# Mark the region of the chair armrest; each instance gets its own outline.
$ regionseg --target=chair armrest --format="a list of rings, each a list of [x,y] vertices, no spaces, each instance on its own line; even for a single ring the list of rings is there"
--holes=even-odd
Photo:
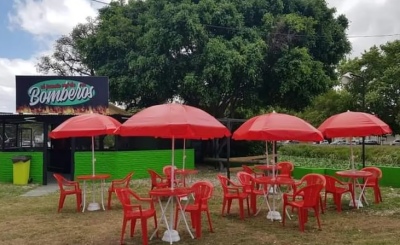
[[[243,188],[241,185],[241,187],[237,186],[238,187],[227,187],[228,192],[237,192],[235,193],[239,194],[239,190]]]

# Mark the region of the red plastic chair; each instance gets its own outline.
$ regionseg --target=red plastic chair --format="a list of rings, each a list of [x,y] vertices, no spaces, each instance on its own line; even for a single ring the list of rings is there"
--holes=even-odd
[[[278,165],[276,166],[280,167],[278,175],[278,177],[287,177],[292,178],[292,173],[294,169],[294,167],[293,163],[289,162],[280,162],[276,164]]]
[[[321,184],[311,184],[313,185],[308,185],[298,190],[292,194],[284,193],[283,198],[284,202],[283,203],[283,212],[286,213],[286,207],[289,206],[298,210],[298,215],[299,225],[300,231],[304,231],[305,224],[308,219],[308,209],[313,209],[315,213],[315,217],[316,217],[319,229],[321,229],[321,226],[319,214],[319,204],[320,192],[325,187]],[[285,225],[286,215],[283,215],[283,226]],[[301,195],[302,199],[300,200],[296,200],[296,197]]]
[[[351,196],[352,200],[354,200],[354,193],[352,190],[351,184],[349,183],[345,183],[331,176],[325,175],[326,183],[325,188],[324,207],[326,210],[327,198],[327,194],[332,194],[334,202],[336,206],[338,212],[341,212],[341,201],[342,195],[348,192]]]
[[[373,188],[374,194],[375,203],[379,203],[382,202],[382,198],[379,182],[382,177],[382,172],[379,168],[375,167],[366,167],[360,170],[364,171],[371,172],[373,175],[367,179],[364,179],[364,184],[366,180],[367,181],[366,188]],[[365,197],[364,192],[362,196],[365,200]]]
[[[240,171],[237,173],[237,177],[240,183],[243,187],[243,192],[244,192],[250,195],[250,204],[253,214],[257,214],[257,196],[264,196],[264,194],[263,190],[259,190],[255,182],[255,179],[252,174],[246,172]]]
[[[194,183],[191,187],[192,191],[193,191],[194,203],[186,205],[185,212],[189,212],[191,215],[191,220],[192,228],[196,228],[196,237],[199,238],[201,237],[201,213],[206,211],[210,232],[214,232],[213,231],[210,214],[209,210],[208,201],[212,196],[213,191],[214,187],[212,183],[207,181],[199,181]],[[178,214],[180,213],[179,206],[177,206],[175,216],[175,230],[178,222]],[[185,206],[185,203],[180,205]]]
[[[163,177],[154,171],[149,169],[148,172],[150,174],[151,182],[151,190],[153,190],[155,188],[164,188],[169,187],[167,179]]]
[[[264,176],[264,173],[260,172],[257,172],[253,169],[246,165],[242,165],[243,171],[250,174],[254,176],[255,178]]]
[[[312,173],[311,174],[307,174],[302,177],[300,181],[294,184],[292,188],[293,188],[293,193],[295,193],[299,187],[304,186],[306,186],[316,184],[320,184],[324,186],[326,185],[326,180],[324,176],[320,174],[316,174]],[[321,212],[324,213],[324,209],[322,196],[320,196],[319,201],[320,206],[321,208]],[[301,196],[302,195],[300,191],[298,195],[299,196]]]
[[[116,179],[111,181],[111,185],[108,190],[108,209],[111,209],[111,204],[112,194],[115,193],[115,189],[120,188],[129,188],[131,177],[132,179],[133,173],[134,172],[130,172],[127,176],[122,179]]]
[[[126,188],[115,189],[117,196],[121,203],[123,207],[123,220],[120,243],[123,244],[125,230],[126,230],[127,221],[131,221],[131,225],[130,236],[133,237],[136,222],[139,218],[141,224],[142,232],[142,244],[147,245],[148,243],[147,220],[154,217],[155,229],[157,229],[157,224],[156,211],[154,207],[153,199],[149,198],[143,198],[139,196],[131,190]],[[134,204],[130,201],[132,196],[134,200],[141,204]],[[142,205],[142,203],[147,203],[147,205]]]
[[[60,191],[59,203],[58,208],[58,212],[60,212],[63,207],[65,199],[67,195],[76,195],[77,205],[77,213],[78,211],[79,213],[82,202],[82,192],[80,188],[79,183],[75,181],[69,181],[59,174],[54,173],[56,174],[52,174],[57,181]]]
[[[223,191],[223,201],[222,212],[222,216],[224,216],[225,208],[227,203],[227,212],[229,215],[231,206],[232,200],[237,199],[239,203],[240,218],[244,220],[244,213],[243,202],[246,198],[248,213],[249,217],[250,215],[249,202],[248,196],[249,197],[248,193],[243,192],[243,186],[236,184],[224,176],[219,174],[217,176],[221,184]]]
[[[163,167],[163,173],[165,176],[167,180],[169,186],[171,186],[171,177],[172,173],[171,172],[173,166],[174,170],[177,170],[177,167],[176,166],[168,165]],[[177,176],[175,172],[174,173],[174,185],[178,185],[181,181],[175,177],[177,177]]]

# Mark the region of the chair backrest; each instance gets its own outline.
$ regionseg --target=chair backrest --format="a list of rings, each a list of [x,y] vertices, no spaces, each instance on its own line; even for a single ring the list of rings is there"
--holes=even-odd
[[[175,171],[177,168],[176,166],[168,165],[167,165],[163,167],[163,173],[167,178],[171,178],[171,171],[173,167]],[[174,178],[174,179],[176,178],[176,174]]]
[[[255,172],[253,169],[246,165],[242,165],[242,167],[243,171],[250,174],[254,174]]]
[[[288,177],[292,176],[292,173],[294,169],[294,167],[293,163],[286,161],[285,162],[281,162],[277,163],[277,166],[280,167],[279,171],[279,175],[290,176]]]
[[[369,177],[369,181],[376,181],[378,182],[382,177],[382,173],[381,169],[380,169],[377,167],[366,167],[361,169],[362,171],[366,171],[371,173],[374,175],[371,177]]]
[[[197,204],[201,205],[206,204],[207,206],[207,202],[212,196],[214,187],[212,183],[208,181],[200,181],[193,183],[193,185],[191,187],[192,190],[194,195],[195,204]]]
[[[118,188],[114,190],[119,200],[123,207],[124,213],[126,213],[133,210],[132,209],[131,206],[130,208],[131,202],[129,196],[127,192],[127,189],[123,188]]]
[[[115,191],[116,194],[123,207],[124,213],[126,214],[132,211],[132,203],[130,197],[131,196],[132,196],[137,200],[141,199],[140,198],[136,193],[131,190],[127,188],[116,188]]]
[[[303,193],[303,203],[304,201],[303,207],[312,207],[316,206],[318,207],[320,196],[320,194],[321,190],[325,187],[321,184],[312,184],[304,187],[297,191],[298,194],[299,192]]]
[[[60,191],[64,191],[64,183],[66,180],[62,175],[55,173],[53,175],[56,180],[58,185],[60,189]]]
[[[243,171],[239,171],[237,174],[237,177],[240,183],[244,186],[244,190],[247,191],[251,191],[255,189],[255,184],[253,175],[249,173]]]
[[[130,181],[134,173],[135,172],[130,172],[123,178],[123,182],[126,184],[126,187],[129,187]]]
[[[340,181],[334,177],[333,176],[325,175],[324,176],[326,181],[325,190],[328,191],[335,191],[336,189],[336,183],[340,183]]]
[[[217,176],[221,184],[224,194],[227,194],[229,192],[228,189],[228,185],[233,182],[227,178],[227,177],[220,174],[217,175]]]
[[[301,183],[305,183],[306,185],[321,184],[324,186],[326,185],[326,180],[324,176],[320,174],[310,173],[312,174],[307,174],[301,178]]]
[[[156,185],[158,183],[157,181],[158,177],[160,179],[162,179],[162,176],[156,172],[152,170],[149,169],[147,170],[150,175],[152,185]]]

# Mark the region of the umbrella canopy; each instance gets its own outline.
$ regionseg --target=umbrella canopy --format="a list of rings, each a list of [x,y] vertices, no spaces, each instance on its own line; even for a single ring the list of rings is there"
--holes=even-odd
[[[347,111],[347,112],[342,113],[334,115],[325,120],[318,128],[327,138],[340,137],[363,137],[373,135],[378,135],[389,134],[393,132],[388,125],[374,115],[362,112]]]
[[[230,136],[229,130],[215,118],[206,112],[200,109],[191,106],[179,104],[161,104],[144,109],[131,117],[118,128],[114,133],[124,136],[145,136],[165,138],[196,139],[203,139],[220,138],[226,136]]]
[[[238,140],[258,140],[273,141],[288,140],[311,141],[319,141],[323,140],[323,137],[320,131],[319,131],[307,122],[300,118],[291,115],[272,112],[274,113],[265,114],[254,117],[242,124],[233,134],[233,139]]]
[[[95,113],[91,113],[89,114],[84,114],[72,117],[68,119],[61,124],[57,127],[50,133],[50,137],[55,139],[59,138],[78,137],[90,137],[115,133],[113,132],[122,124],[113,118],[108,116]]]
[[[84,114],[72,117],[68,119],[61,124],[52,131],[49,135],[52,138],[56,139],[60,138],[79,137],[92,137],[92,171],[93,177],[95,174],[95,162],[96,160],[94,156],[94,137],[100,135],[113,134],[116,129],[121,125],[117,120],[113,118],[108,116],[95,113],[88,114]]]

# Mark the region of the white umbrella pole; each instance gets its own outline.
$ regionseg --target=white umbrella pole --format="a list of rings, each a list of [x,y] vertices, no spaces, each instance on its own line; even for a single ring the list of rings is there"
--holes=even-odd
[[[183,156],[182,169],[185,170],[185,162],[186,158],[185,151],[185,139],[183,139]]]
[[[350,159],[352,170],[355,170],[354,159],[353,148],[352,141],[352,137],[350,137],[350,152],[351,156],[349,157],[352,159]]]
[[[174,187],[174,146],[175,140],[173,136],[172,139],[172,147],[171,162],[172,166],[171,171],[171,189],[175,188]],[[172,235],[171,233],[173,229],[174,219],[174,198],[173,196],[171,200],[170,215],[170,221],[169,228],[171,229],[170,233],[170,237]],[[172,241],[171,242],[172,244]]]
[[[95,176],[95,161],[94,148],[95,150],[94,141],[94,136],[92,136],[92,175]],[[92,193],[93,203],[95,203],[95,198],[94,181],[93,179],[92,186]]]
[[[266,155],[266,165],[269,166],[269,162],[268,147],[268,141],[265,141],[265,145]],[[269,172],[267,169],[267,174],[269,177]]]
[[[94,149],[95,149],[94,142],[94,138],[92,135],[92,174],[94,177],[95,173],[95,160],[96,162],[95,158]]]
[[[174,149],[175,139],[176,138],[172,137],[172,147],[171,162],[172,166],[171,171],[171,189],[175,188],[174,187],[173,185],[174,183],[174,170],[175,166],[174,161]]]

